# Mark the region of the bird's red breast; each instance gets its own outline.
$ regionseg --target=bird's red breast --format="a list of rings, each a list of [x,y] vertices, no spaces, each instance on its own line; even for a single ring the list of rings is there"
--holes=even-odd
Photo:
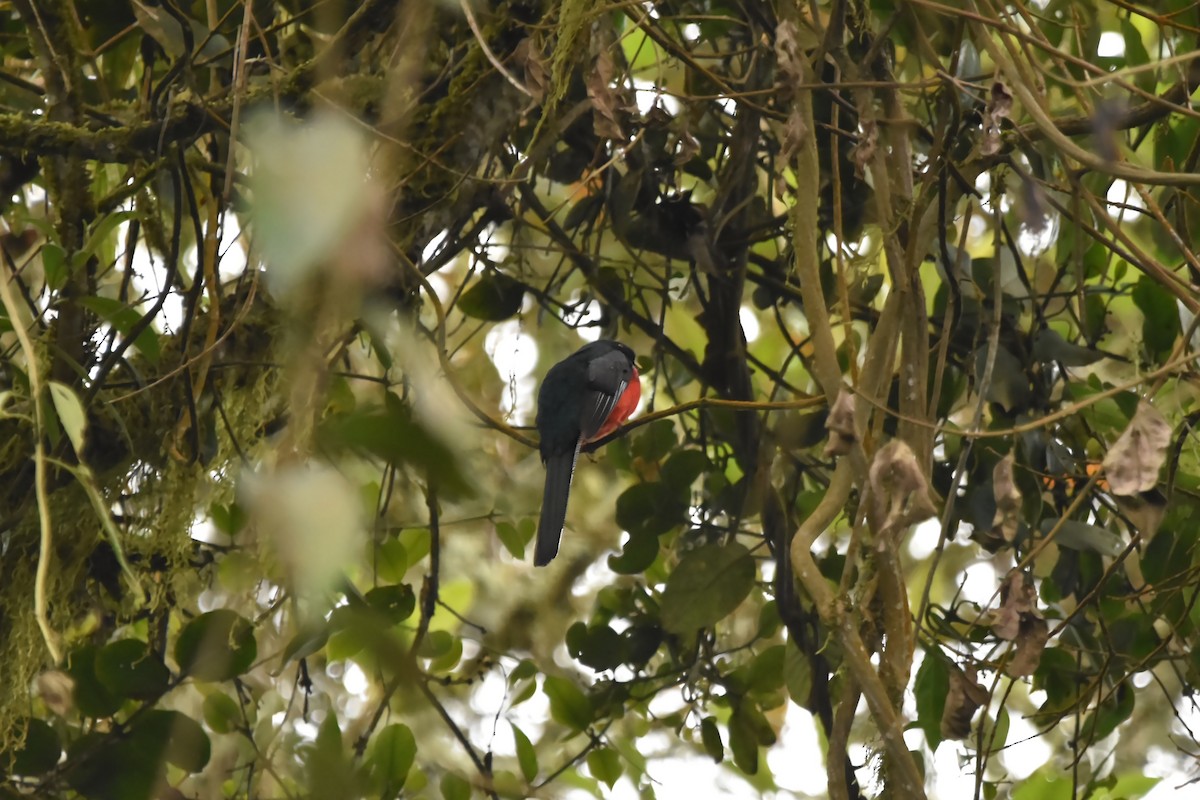
[[[623,393],[617,400],[607,419],[594,436],[587,441],[596,441],[606,436],[614,431],[631,416],[636,409],[641,397],[641,388],[637,369],[634,365],[630,380]]]

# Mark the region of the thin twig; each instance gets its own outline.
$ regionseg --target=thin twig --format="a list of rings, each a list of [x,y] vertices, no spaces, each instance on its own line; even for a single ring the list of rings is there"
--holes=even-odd
[[[44,442],[43,386],[36,351],[26,329],[10,284],[12,279],[0,277],[0,296],[24,355],[34,413],[34,437],[35,491],[39,515],[39,554],[34,587],[34,604],[36,621],[55,664],[62,663],[62,654],[59,636],[53,629],[48,617],[47,587],[53,542],[53,527],[47,487],[47,459]]]

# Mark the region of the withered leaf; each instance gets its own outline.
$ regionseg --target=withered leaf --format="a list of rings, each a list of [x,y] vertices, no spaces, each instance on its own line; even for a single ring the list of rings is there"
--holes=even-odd
[[[775,33],[775,52],[777,69],[780,75],[792,82],[800,82],[802,73],[797,36],[797,26],[791,20],[783,20],[777,27]]]
[[[524,73],[524,84],[529,91],[534,101],[540,103],[545,97],[549,81],[549,75],[544,62],[538,49],[531,38],[526,37],[514,48],[513,57],[522,68]]]
[[[827,444],[823,452],[825,457],[848,454],[858,439],[855,423],[856,404],[854,394],[842,387],[829,413],[826,423],[826,428],[829,434]]]
[[[993,471],[993,489],[996,507],[995,517],[993,523],[994,530],[1007,542],[1012,543],[1017,535],[1020,517],[1022,494],[1016,486],[1013,472],[1014,454],[1011,452],[997,463]]]
[[[950,671],[950,684],[940,725],[941,734],[944,739],[961,740],[969,737],[971,719],[978,708],[988,701],[988,690],[976,680],[976,670],[971,666],[965,671],[955,668]]]
[[[1113,494],[1129,496],[1153,489],[1157,483],[1159,472],[1164,462],[1171,435],[1171,427],[1162,415],[1147,401],[1141,401],[1128,426],[1108,451],[1103,461],[1104,471]]]
[[[1003,81],[995,80],[991,87],[987,111],[996,119],[1006,118],[1010,116],[1013,106],[1013,96]]]
[[[601,49],[597,57],[594,68],[586,78],[587,93],[593,109],[594,129],[598,137],[623,141],[625,137],[617,115],[620,108],[619,98],[610,85],[614,72],[614,67],[611,55],[606,49]]]
[[[874,503],[874,513],[873,526],[878,533],[917,523],[934,515],[936,510],[929,496],[928,484],[912,450],[903,440],[894,439],[878,450],[869,470],[869,483]]]
[[[1011,677],[1017,678],[1032,675],[1038,666],[1049,637],[1048,623],[1040,617],[1031,614],[1022,617],[1018,634],[1015,640],[1015,654],[1008,662],[1006,670]]]
[[[999,637],[1006,640],[1015,640],[1019,636],[1023,620],[1029,616],[1037,617],[1038,613],[1036,608],[1037,592],[1032,582],[1025,573],[1014,569],[1007,576],[1001,590],[1001,606],[992,625],[993,632]]]

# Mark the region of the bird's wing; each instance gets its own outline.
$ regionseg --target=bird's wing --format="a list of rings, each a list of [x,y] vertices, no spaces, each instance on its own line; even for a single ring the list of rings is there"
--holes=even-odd
[[[624,392],[632,376],[632,364],[622,352],[613,350],[590,361],[587,367],[587,377],[586,392],[581,409],[580,428],[583,440],[588,441],[600,430],[612,412],[617,401]]]

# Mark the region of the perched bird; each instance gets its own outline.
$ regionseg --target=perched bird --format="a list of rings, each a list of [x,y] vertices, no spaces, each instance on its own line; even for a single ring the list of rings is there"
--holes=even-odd
[[[637,406],[641,392],[633,351],[625,345],[611,340],[600,340],[587,344],[549,369],[539,391],[536,423],[540,438],[540,454],[546,469],[544,497],[537,533],[534,562],[536,566],[546,566],[557,554],[575,465],[582,445],[608,435],[630,416]]]

